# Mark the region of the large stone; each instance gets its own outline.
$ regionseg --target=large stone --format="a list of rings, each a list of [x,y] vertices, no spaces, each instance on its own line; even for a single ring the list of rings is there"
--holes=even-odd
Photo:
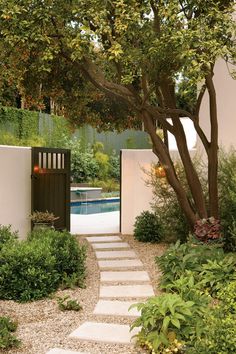
[[[97,251],[96,253],[96,257],[99,259],[113,259],[120,258],[118,259],[125,258],[137,258],[137,257],[134,251],[128,251],[124,250],[122,251]]]
[[[117,243],[115,242],[112,242],[108,243],[92,243],[92,247],[95,249],[111,249],[126,248],[130,248],[129,244],[125,242],[121,242]]]
[[[93,243],[93,242],[96,243],[103,242],[107,242],[122,241],[120,237],[118,236],[89,236],[91,237],[86,237],[87,241]]]
[[[100,289],[100,298],[145,298],[150,296],[154,296],[154,292],[152,286],[150,285],[113,285],[115,286],[110,285],[108,286],[101,286]]]
[[[123,316],[136,317],[140,316],[140,311],[139,311],[135,308],[133,308],[129,310],[130,306],[134,304],[136,302],[124,301],[117,301],[99,300],[95,308],[93,313],[99,315]]]
[[[137,259],[134,260],[108,260],[98,261],[99,268],[102,269],[106,269],[111,268],[109,269],[120,268],[130,268],[143,267],[143,265],[141,261]]]
[[[120,344],[131,344],[131,339],[133,335],[137,333],[140,329],[136,328],[130,333],[130,326],[128,325],[111,324],[105,323],[89,322],[85,322],[77,329],[70,334],[69,337],[73,337],[82,340],[101,342],[107,343]]]
[[[103,282],[119,282],[126,281],[133,282],[150,281],[150,279],[148,273],[145,271],[102,271],[100,274],[100,280]]]

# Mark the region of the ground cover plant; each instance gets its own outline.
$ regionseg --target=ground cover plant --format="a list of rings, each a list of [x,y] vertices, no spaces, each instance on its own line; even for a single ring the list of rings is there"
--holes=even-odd
[[[57,297],[57,301],[59,309],[62,311],[79,311],[83,308],[82,307],[78,301],[74,299],[72,299],[67,295],[68,296],[61,297]]]
[[[37,230],[30,233],[27,240],[23,241],[14,240],[14,242],[7,242],[2,246],[0,254],[0,299],[10,299],[23,302],[40,299],[46,297],[60,287],[62,284],[64,288],[68,286],[83,286],[85,275],[85,265],[86,251],[84,246],[79,245],[76,239],[68,231],[59,232],[49,229]]]
[[[16,331],[17,327],[17,323],[12,320],[8,317],[0,317],[0,349],[5,350],[12,348],[18,347],[20,344],[20,342],[13,333]]]
[[[163,273],[159,284],[164,292],[161,296],[150,298],[147,302],[135,305],[141,312],[141,316],[133,323],[132,327],[142,327],[137,336],[138,343],[153,354],[168,353],[204,354],[208,353],[213,354],[234,354],[236,349],[236,298],[235,294],[236,284],[236,253],[227,253],[218,245],[193,243],[193,238],[181,245],[180,241],[169,247],[163,255],[156,258],[156,262]]]

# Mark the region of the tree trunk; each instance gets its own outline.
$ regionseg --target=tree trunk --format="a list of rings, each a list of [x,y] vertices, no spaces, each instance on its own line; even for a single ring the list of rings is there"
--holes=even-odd
[[[193,165],[189,150],[188,149],[186,137],[179,115],[175,114],[171,116],[175,133],[174,135],[175,137],[178,149],[184,168],[188,184],[195,204],[198,217],[203,218],[207,218],[207,209],[202,187],[198,176],[195,168]],[[161,82],[161,88],[165,103],[167,107],[175,109],[176,108],[175,95],[175,91],[173,82],[168,78],[164,77]]]
[[[174,167],[173,162],[169,154],[169,152],[166,146],[161,139],[156,133],[155,125],[153,125],[152,118],[147,112],[142,112],[142,116],[144,121],[145,126],[145,130],[147,131],[151,138],[153,145],[153,151],[157,156],[164,169],[166,173],[166,177],[169,184],[171,185],[175,192],[179,203],[191,227],[193,227],[197,219],[196,215],[187,196],[185,191],[180,182],[176,174]]]
[[[208,179],[209,201],[209,215],[217,218],[219,217],[218,188],[218,128],[217,111],[216,94],[215,89],[212,78],[213,72],[206,77],[206,83],[209,95],[210,111],[211,133],[211,139],[209,148],[208,153]]]

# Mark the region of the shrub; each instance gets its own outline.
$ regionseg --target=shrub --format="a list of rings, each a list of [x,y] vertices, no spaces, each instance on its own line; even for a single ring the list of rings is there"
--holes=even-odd
[[[116,154],[114,150],[113,152],[109,157],[109,172],[108,172],[110,177],[115,179],[115,180],[119,181],[120,177],[120,157],[117,155]]]
[[[45,297],[52,292],[56,290],[61,283],[66,279],[67,283],[73,278],[73,284],[79,285],[82,284],[85,274],[85,250],[83,246],[79,246],[75,238],[67,232],[59,232],[50,230],[37,230],[32,233],[27,241],[16,242],[9,247],[3,247],[1,252],[0,267],[0,299],[11,299],[19,301],[27,301],[39,299]]]
[[[191,347],[187,350],[187,354],[193,354],[198,353],[203,354],[207,353],[212,354],[218,353],[227,354],[232,354],[236,352],[236,281],[233,281],[223,288],[218,292],[217,296],[220,301],[218,305],[210,308],[210,310],[207,315],[204,316],[203,322],[203,326],[204,330],[201,334],[195,341]]]
[[[236,263],[236,257],[229,254],[222,258],[222,260],[209,260],[204,264],[202,264],[202,270],[198,277],[202,280],[200,282],[204,288],[208,290],[211,295],[216,295],[219,290],[224,289],[225,286],[232,281],[236,280],[236,273],[235,269]]]
[[[163,273],[161,280],[161,285],[165,286],[177,279],[186,274],[186,271],[191,271],[196,278],[202,270],[202,265],[208,262],[206,260],[221,260],[225,257],[224,252],[222,248],[208,245],[195,245],[190,242],[192,241],[182,244],[178,240],[175,244],[170,246],[162,256],[156,258],[156,262],[159,267]]]
[[[184,275],[182,275],[176,280],[174,280],[165,286],[161,287],[164,289],[168,292],[174,292],[180,295],[183,300],[188,301],[193,301],[194,303],[194,308],[196,308],[197,312],[202,315],[205,311],[212,300],[211,296],[206,294],[202,291],[202,287],[201,283],[197,280],[195,278],[192,272],[190,271],[186,271]]]
[[[59,281],[59,276],[55,269],[56,262],[54,257],[51,253],[46,244],[35,241],[30,242],[22,241],[24,242],[19,242],[10,247],[4,247],[1,252],[0,269],[0,299],[9,299],[21,301],[26,301],[39,299],[46,296],[57,288]]]
[[[221,305],[225,310],[228,314],[229,313],[236,315],[236,281],[232,281],[225,287],[218,292],[217,297],[220,301],[221,299]]]
[[[12,332],[15,332],[17,328],[17,323],[13,321],[8,317],[0,317],[0,349],[2,349],[4,350],[12,348],[17,347],[20,345],[20,341],[13,335],[12,336]]]
[[[9,242],[13,242],[17,239],[18,235],[17,232],[12,232],[11,230],[11,226],[4,226],[0,225],[0,252],[4,244]]]
[[[138,241],[145,242],[158,242],[162,239],[163,231],[158,217],[154,214],[148,211],[144,211],[140,215],[136,217],[136,220],[134,226],[134,236]]]
[[[153,191],[153,200],[152,207],[156,215],[158,215],[164,229],[167,240],[174,241],[180,238],[181,242],[186,242],[188,235],[191,230],[190,226],[180,206],[177,198],[175,193],[165,177],[159,178],[159,174],[156,173],[156,165],[153,165],[149,177],[147,184],[151,186]],[[191,194],[188,187],[184,170],[181,161],[176,161],[175,166],[178,177],[183,185],[187,193],[189,199],[191,200]],[[203,173],[202,172],[203,167],[198,158],[195,158],[195,163],[203,185],[204,185],[205,187],[206,183],[202,177]]]
[[[38,242],[45,242],[52,255],[55,259],[55,269],[59,277],[60,284],[67,282],[69,285],[69,280],[73,278],[73,285],[83,286],[85,275],[86,246],[80,246],[77,241],[76,238],[67,231],[61,232],[49,229],[45,229],[43,230],[36,230],[31,233],[29,237],[30,240],[34,240]]]
[[[218,175],[219,187],[219,193],[220,215],[221,222],[223,229],[223,233],[225,245],[225,249],[228,251],[236,251],[236,236],[235,227],[236,205],[236,150],[232,150],[228,153],[221,152],[219,163],[219,171]]]
[[[80,141],[75,138],[69,140],[65,138],[64,144],[66,148],[71,149],[71,174],[73,178],[73,182],[79,183],[83,182],[87,182],[92,180],[97,177],[99,170],[99,166],[97,162],[94,158],[93,150],[88,146],[84,151],[81,145]]]
[[[100,151],[97,151],[94,156],[95,160],[97,163],[99,167],[99,169],[97,175],[98,178],[106,180],[108,178],[109,166],[109,156]]]
[[[135,320],[131,326],[131,330],[136,327],[141,327],[140,331],[137,335],[137,340],[140,345],[145,347],[154,353],[165,353],[164,349],[173,346],[175,340],[180,341],[179,346],[179,350],[181,347],[181,340],[184,340],[196,331],[192,325],[192,321],[194,314],[192,310],[194,303],[190,301],[184,301],[178,294],[164,294],[159,296],[148,299],[146,303],[135,304],[131,307],[137,307],[138,310],[141,310],[141,316]],[[191,322],[191,325],[187,324]]]
[[[212,309],[204,319],[204,331],[198,336],[193,344],[190,348],[186,350],[186,354],[193,354],[197,353],[202,354],[236,354],[236,321],[235,317],[231,314],[226,313],[223,308],[220,306]]]
[[[227,234],[225,231],[224,238],[224,246],[227,251],[230,251],[235,252],[236,250],[236,220],[234,219],[233,218],[232,224],[228,227],[227,232]]]
[[[117,183],[117,181],[113,179],[111,179],[104,181],[98,180],[96,179],[89,183],[89,186],[94,187],[98,187],[102,188],[102,191],[108,193],[116,191],[119,191],[120,187],[119,183]]]

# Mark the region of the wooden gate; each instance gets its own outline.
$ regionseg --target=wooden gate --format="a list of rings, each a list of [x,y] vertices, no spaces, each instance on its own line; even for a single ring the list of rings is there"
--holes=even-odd
[[[62,229],[70,230],[70,150],[64,149],[45,148],[39,147],[33,147],[32,150],[32,211],[47,211],[52,212],[55,216],[59,216],[59,218],[54,225],[57,230],[64,230]]]

